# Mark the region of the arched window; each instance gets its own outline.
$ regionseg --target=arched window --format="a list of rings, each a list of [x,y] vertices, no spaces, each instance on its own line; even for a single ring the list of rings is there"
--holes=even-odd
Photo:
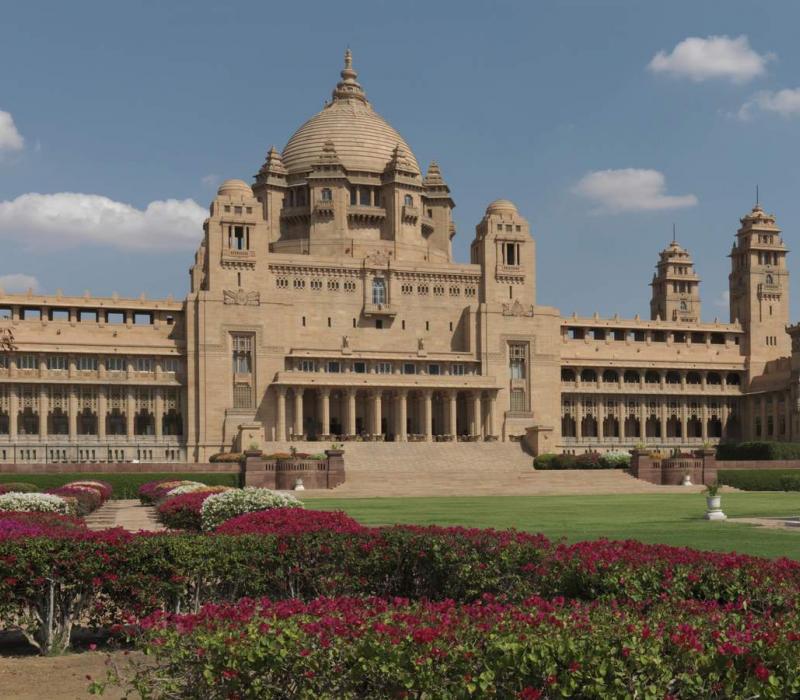
[[[681,301],[680,304],[680,310],[683,311],[687,311],[688,309],[687,304],[685,301]]]
[[[617,383],[619,379],[617,372],[613,370],[604,370],[602,377],[602,381],[605,383]]]
[[[767,274],[766,277],[766,284],[770,285],[774,284],[773,274]]]
[[[728,373],[726,380],[727,385],[740,385],[740,376],[735,373]]]
[[[721,378],[719,374],[714,372],[709,372],[707,376],[707,384],[712,385],[719,385],[722,383]]]
[[[413,206],[413,199],[412,195],[408,194],[404,196],[404,205],[409,206]]]
[[[687,384],[698,385],[702,383],[701,375],[697,372],[691,372],[691,371],[687,373],[686,380]]]
[[[321,191],[321,200],[327,202],[331,201],[332,199],[332,192],[330,188],[323,188]]]
[[[386,304],[386,291],[385,280],[381,278],[374,278],[372,285],[372,303],[376,305]]]
[[[561,368],[561,381],[566,382],[575,382],[576,378],[574,370],[570,368]]]
[[[625,383],[633,383],[638,384],[640,380],[640,375],[636,372],[632,370],[627,370],[624,375],[624,379]]]
[[[674,371],[669,371],[666,375],[666,383],[671,384],[680,384],[681,381],[679,373]]]
[[[596,372],[592,369],[584,369],[581,373],[581,382],[597,382],[597,377]]]

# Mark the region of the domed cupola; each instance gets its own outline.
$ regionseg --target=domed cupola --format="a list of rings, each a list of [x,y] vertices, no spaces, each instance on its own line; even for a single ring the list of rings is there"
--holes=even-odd
[[[349,172],[383,173],[392,160],[396,147],[401,146],[410,168],[415,174],[420,175],[419,166],[410,148],[399,133],[374,111],[357,79],[358,75],[352,66],[352,56],[349,48],[345,54],[345,65],[341,73],[341,79],[333,90],[331,101],[318,113],[301,126],[289,140],[283,151],[282,158],[289,175],[303,175],[311,170],[327,142],[333,143],[342,166]]]

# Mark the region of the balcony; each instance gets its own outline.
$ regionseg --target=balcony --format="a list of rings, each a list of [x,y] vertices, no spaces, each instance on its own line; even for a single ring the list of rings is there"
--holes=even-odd
[[[366,303],[363,312],[365,317],[394,317],[397,313],[396,307],[389,303]]]
[[[310,217],[310,208],[306,205],[300,205],[302,206],[283,207],[280,213],[280,220],[292,223],[308,221]]]
[[[238,264],[246,264],[251,265],[255,264],[256,252],[253,250],[245,250],[229,249],[223,248],[221,258],[221,263]]]
[[[421,225],[423,234],[429,234],[433,232],[435,227],[434,225],[434,221],[431,217],[425,216],[421,216]]]
[[[315,216],[324,217],[334,216],[334,203],[332,199],[330,200],[320,200],[315,203],[313,209]]]
[[[387,217],[386,209],[382,207],[359,205],[349,205],[347,211],[348,220],[349,219],[366,223],[380,223]]]
[[[410,222],[415,223],[419,217],[420,212],[419,208],[414,206],[408,205],[403,205],[401,215],[403,220]]]

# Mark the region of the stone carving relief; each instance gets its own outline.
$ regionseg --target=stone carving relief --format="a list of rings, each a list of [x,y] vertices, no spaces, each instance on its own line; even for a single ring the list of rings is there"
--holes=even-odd
[[[516,300],[512,303],[503,303],[502,314],[503,316],[534,317],[534,305],[525,306],[521,304],[519,300]]]
[[[237,290],[223,290],[223,298],[224,304],[229,305],[258,306],[260,305],[260,293],[256,291],[250,291],[248,292],[242,289]]]
[[[365,257],[365,264],[368,266],[380,267],[387,266],[391,259],[390,255],[384,251],[377,251]]]

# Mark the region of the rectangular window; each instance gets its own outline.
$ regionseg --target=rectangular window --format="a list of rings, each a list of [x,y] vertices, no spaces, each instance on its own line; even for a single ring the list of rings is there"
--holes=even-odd
[[[465,366],[460,364],[453,364],[451,368],[451,374],[457,376],[461,376],[465,375]]]
[[[51,308],[49,312],[49,317],[51,321],[69,321],[69,312],[67,309],[63,309]]]
[[[328,361],[327,369],[328,373],[339,373],[341,370],[339,361]]]
[[[107,371],[112,372],[122,372],[126,371],[126,362],[124,357],[112,356],[114,357],[108,357],[106,361],[106,367]]]
[[[357,361],[359,362],[354,362],[353,367],[353,371],[356,373],[366,373],[366,363],[361,361]]]
[[[32,354],[24,354],[18,356],[17,361],[17,367],[22,370],[32,370],[37,369],[37,363],[36,356]]]
[[[134,364],[134,368],[136,372],[150,373],[153,372],[153,368],[154,364],[152,358],[142,357],[136,357]]]
[[[60,355],[53,355],[47,357],[47,366],[49,370],[55,370],[62,371],[68,369],[67,360],[66,356]]]
[[[315,362],[312,360],[301,360],[300,365],[300,371],[305,372],[316,372]]]
[[[403,366],[403,373],[405,374],[409,374],[411,375],[416,374],[416,368],[415,364],[411,363],[405,363]]]
[[[98,361],[96,357],[92,356],[79,356],[77,364],[80,371],[97,371]]]
[[[133,319],[134,325],[152,325],[153,321],[153,315],[148,312],[143,312],[139,313],[134,313]]]
[[[383,320],[381,319],[376,319],[375,322],[375,328],[381,330],[379,329],[383,329]]]
[[[253,344],[252,340],[253,336],[250,334],[234,334],[232,337],[233,362],[234,374],[250,374],[252,371],[252,348]]]
[[[525,392],[521,389],[515,389],[511,391],[511,411],[522,412],[526,410],[525,396]]]
[[[235,383],[233,392],[234,396],[234,408],[250,408],[252,405],[252,391],[250,385],[245,383]]]
[[[175,358],[166,358],[162,360],[162,371],[165,373],[175,374],[178,370],[178,360]]]
[[[522,343],[511,343],[509,346],[509,356],[511,379],[516,380],[526,379],[527,374],[526,368],[527,356],[527,345]]]
[[[428,365],[428,374],[431,375],[436,376],[440,375],[440,366],[437,364],[432,364]]]
[[[375,364],[376,373],[381,374],[391,374],[392,370],[392,364],[389,362],[379,362]]]
[[[359,187],[359,202],[361,206],[370,206],[371,202],[370,193],[370,189],[367,187]]]
[[[6,355],[0,355],[0,369],[8,369],[8,356]]]

